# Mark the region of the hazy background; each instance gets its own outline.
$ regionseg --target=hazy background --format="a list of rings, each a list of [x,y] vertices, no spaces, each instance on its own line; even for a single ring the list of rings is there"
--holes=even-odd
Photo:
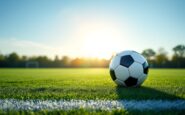
[[[24,61],[28,60],[28,57],[35,58],[38,56],[48,56],[46,58],[56,60],[60,60],[62,56],[68,56],[73,59],[77,57],[82,58],[102,58],[109,60],[112,55],[123,50],[134,50],[141,53],[146,49],[150,48],[156,53],[149,58],[157,60],[157,55],[163,54],[168,60],[172,60],[177,53],[172,49],[178,45],[182,45],[181,51],[185,52],[184,46],[185,42],[185,0],[0,0],[0,52],[2,59],[7,60],[10,53],[15,52],[20,55],[18,57],[22,59],[21,56],[25,56]]]

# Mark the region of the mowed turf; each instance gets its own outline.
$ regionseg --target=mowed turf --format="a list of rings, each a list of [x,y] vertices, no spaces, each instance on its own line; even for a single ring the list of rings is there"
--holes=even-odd
[[[98,69],[100,68],[94,69],[88,69],[0,69],[0,99],[8,98],[21,99],[81,99],[85,100],[92,99],[94,100],[99,99],[111,100],[122,99],[132,100],[159,99],[173,100],[176,99],[185,99],[185,69],[149,69],[149,75],[147,79],[141,87],[133,88],[118,87],[112,80],[109,74],[109,69]]]

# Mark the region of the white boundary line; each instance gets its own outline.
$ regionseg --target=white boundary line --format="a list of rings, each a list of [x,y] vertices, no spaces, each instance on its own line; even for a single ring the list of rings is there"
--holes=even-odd
[[[0,99],[0,110],[44,110],[44,109],[51,110],[67,110],[84,108],[86,109],[105,110],[123,109],[140,110],[167,110],[172,109],[181,110],[185,110],[185,100],[138,100],[140,101],[134,100],[72,100],[37,100],[39,99],[33,100],[26,100],[8,99]]]

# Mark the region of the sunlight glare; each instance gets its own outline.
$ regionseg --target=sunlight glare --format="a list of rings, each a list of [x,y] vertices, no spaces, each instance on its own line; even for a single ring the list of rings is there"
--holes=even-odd
[[[117,48],[118,50],[119,43],[119,39],[121,39],[119,31],[114,28],[116,27],[113,27],[107,24],[108,25],[100,25],[94,24],[96,25],[92,25],[92,28],[90,25],[86,25],[89,27],[85,27],[86,29],[87,30],[83,30],[83,50],[86,56],[91,57],[105,58],[109,58],[115,51]]]

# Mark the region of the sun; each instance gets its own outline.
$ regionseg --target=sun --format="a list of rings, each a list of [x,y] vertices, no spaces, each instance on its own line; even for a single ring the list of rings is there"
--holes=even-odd
[[[106,58],[110,58],[113,53],[120,47],[119,43],[120,35],[118,30],[116,30],[116,28],[107,24],[108,25],[98,24],[94,24],[92,25],[86,25],[86,26],[81,33],[82,40],[82,44],[83,54],[87,57],[91,57]]]
[[[66,48],[67,51],[72,48],[74,49],[70,52],[70,54],[78,57],[97,58],[101,58],[110,59],[112,55],[122,50],[119,49],[123,49],[124,45],[120,45],[124,43],[121,43],[122,40],[123,42],[123,36],[121,27],[118,26],[118,24],[113,24],[116,22],[110,23],[111,22],[92,20],[94,21],[84,20],[87,22],[80,22],[79,21],[78,26],[77,25],[72,33],[71,31],[71,37],[72,39],[65,45],[69,47]]]

